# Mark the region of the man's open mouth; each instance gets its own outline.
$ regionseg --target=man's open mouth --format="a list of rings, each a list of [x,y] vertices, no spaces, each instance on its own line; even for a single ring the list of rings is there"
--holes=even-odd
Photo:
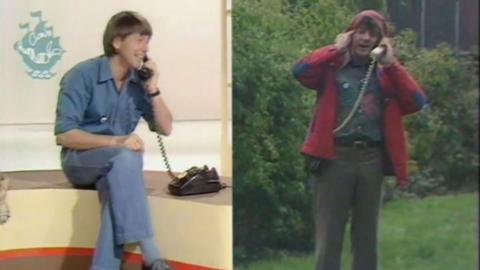
[[[366,44],[359,44],[359,47],[362,49],[369,49],[372,47],[370,45]]]

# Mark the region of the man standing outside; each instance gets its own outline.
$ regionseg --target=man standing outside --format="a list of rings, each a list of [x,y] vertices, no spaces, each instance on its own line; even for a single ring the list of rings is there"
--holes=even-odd
[[[408,157],[402,117],[420,110],[427,103],[427,99],[419,85],[395,57],[391,42],[388,23],[382,14],[372,10],[365,10],[355,16],[346,32],[339,34],[336,39],[335,44],[318,49],[298,62],[293,69],[294,76],[303,86],[317,91],[317,103],[306,140],[302,148],[302,153],[308,157],[308,167],[311,172],[314,191],[314,211],[316,234],[316,270],[339,270],[345,228],[350,216],[353,259],[352,270],[378,270],[378,225],[383,179],[385,174],[397,176],[397,186],[406,187],[409,183],[407,168]],[[364,82],[373,57],[379,62],[373,66],[365,89]],[[382,51],[377,58],[370,55],[375,47],[381,47]],[[360,105],[354,110],[357,99]]]
[[[91,268],[93,270],[120,270],[124,244],[139,243],[147,267],[152,270],[171,269],[161,257],[155,242],[143,176],[143,158],[144,144],[141,138],[133,132],[142,116],[148,123],[151,130],[168,136],[172,129],[172,115],[161,95],[158,85],[159,73],[154,61],[146,58],[152,33],[152,28],[148,21],[138,13],[130,11],[122,11],[111,17],[105,29],[103,39],[104,55],[79,63],[63,76],[61,81],[56,113],[55,132],[57,143],[62,146],[61,155],[62,168],[69,181],[76,185],[95,185],[99,193],[102,206],[101,226]],[[142,67],[148,68],[152,73],[150,78],[142,80],[136,71]]]

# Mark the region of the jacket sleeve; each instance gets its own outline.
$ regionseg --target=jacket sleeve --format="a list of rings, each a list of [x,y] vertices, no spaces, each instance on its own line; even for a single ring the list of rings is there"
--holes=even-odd
[[[343,53],[334,46],[330,45],[316,50],[312,53],[299,61],[294,65],[293,70],[293,76],[304,86],[311,89],[320,90],[322,86],[325,76],[326,69],[330,64],[334,65],[340,59]]]
[[[383,69],[385,77],[386,93],[387,91],[388,96],[394,98],[398,102],[400,109],[402,115],[410,114],[418,111],[428,104],[428,100],[424,92],[420,86],[416,81],[400,63],[395,63]]]

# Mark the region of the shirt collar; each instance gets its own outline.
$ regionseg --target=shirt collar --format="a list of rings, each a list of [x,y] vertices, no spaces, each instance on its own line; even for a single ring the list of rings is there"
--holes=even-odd
[[[363,61],[359,61],[359,60],[352,57],[349,62],[348,65],[354,67],[368,67],[370,63],[368,62]]]
[[[112,58],[110,57],[105,56],[101,56],[100,62],[99,75],[99,82],[104,82],[113,79],[113,74],[111,66],[111,62]],[[141,85],[141,81],[138,76],[135,72],[130,71],[129,78],[128,76],[127,82],[133,82]]]
[[[110,57],[102,56],[100,57],[99,70],[99,82],[104,82],[108,80],[113,79],[113,75],[111,67],[111,59]]]

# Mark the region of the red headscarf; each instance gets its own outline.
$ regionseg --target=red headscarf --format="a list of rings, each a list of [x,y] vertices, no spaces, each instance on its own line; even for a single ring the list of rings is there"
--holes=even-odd
[[[381,32],[382,37],[385,37],[389,35],[389,33],[387,23],[385,17],[378,12],[374,10],[364,10],[356,15],[353,19],[352,22],[348,28],[347,31],[357,28],[364,18],[367,17],[371,18],[379,28]]]

